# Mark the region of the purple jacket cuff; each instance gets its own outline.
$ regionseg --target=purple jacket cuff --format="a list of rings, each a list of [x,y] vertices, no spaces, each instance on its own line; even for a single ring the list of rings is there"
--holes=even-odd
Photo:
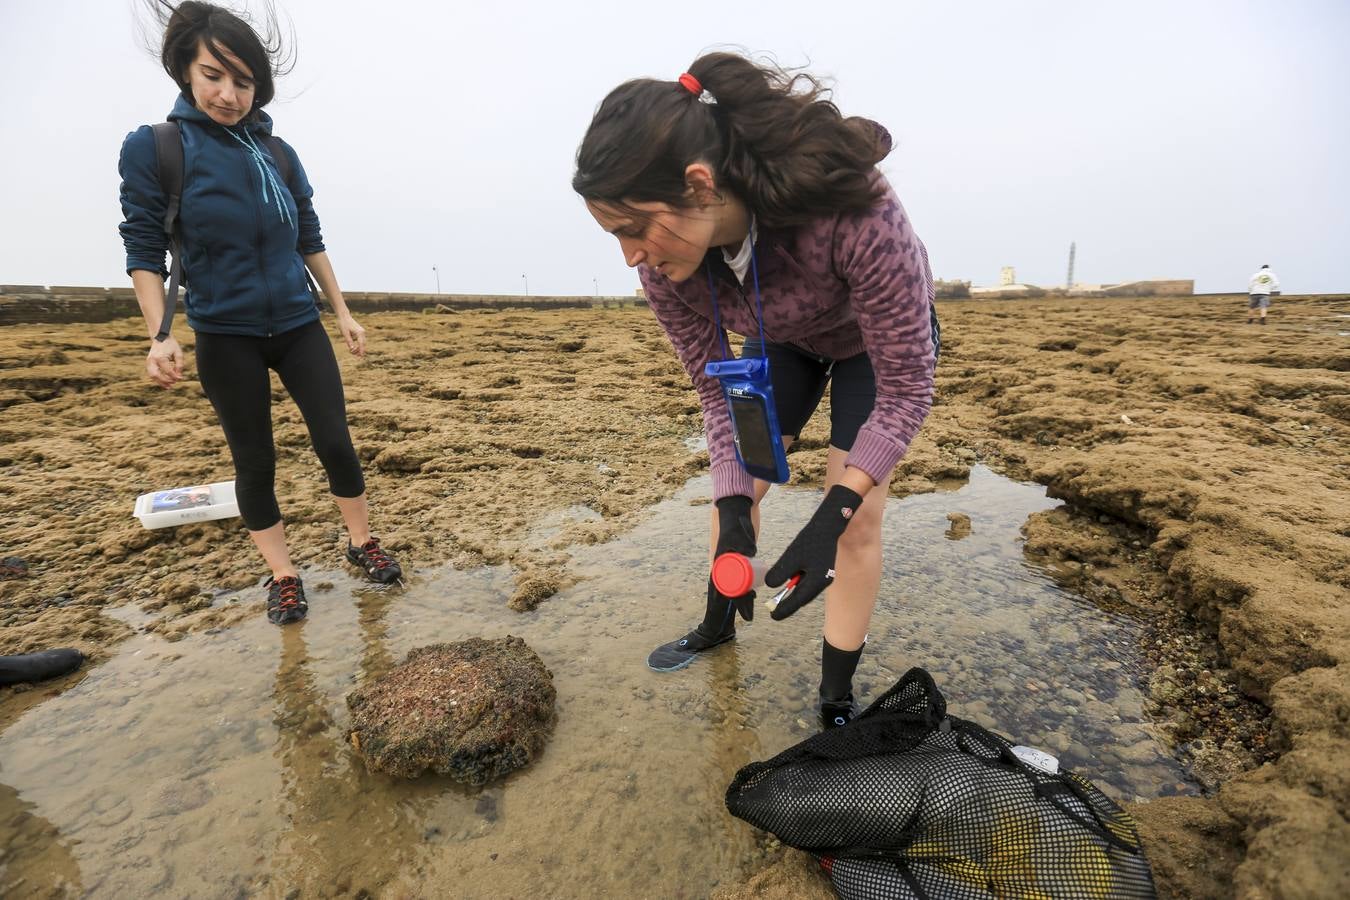
[[[851,465],[863,471],[879,484],[887,478],[907,450],[907,445],[898,443],[885,435],[865,428],[860,431],[846,460],[846,465]]]
[[[754,480],[752,476],[742,468],[737,460],[733,458],[714,467],[711,472],[713,484],[713,498],[714,502],[728,496],[741,495],[753,498]]]

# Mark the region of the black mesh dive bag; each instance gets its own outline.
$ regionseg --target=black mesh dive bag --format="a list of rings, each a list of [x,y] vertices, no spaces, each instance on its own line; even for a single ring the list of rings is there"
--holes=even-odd
[[[974,724],[946,715],[946,703],[927,672],[916,667],[848,725],[817,734],[767,761],[750,764],[739,771],[726,793],[729,812],[792,846],[817,855],[844,900],[1019,900],[1153,898],[1156,893],[1132,818],[1087,780],[1069,772],[1050,773],[1021,761],[1009,741]]]

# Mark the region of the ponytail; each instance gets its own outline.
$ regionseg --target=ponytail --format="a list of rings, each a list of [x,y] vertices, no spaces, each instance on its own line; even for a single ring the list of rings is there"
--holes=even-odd
[[[688,71],[709,95],[702,99],[678,81],[634,80],[619,86],[601,103],[578,151],[573,187],[585,199],[621,206],[629,202],[660,201],[679,208],[688,204],[684,174],[688,165],[701,160],[713,167],[717,183],[741,199],[766,227],[798,225],[824,214],[871,208],[883,192],[873,169],[889,149],[889,135],[869,119],[842,116],[819,81],[811,75],[753,62],[736,54],[718,52],[699,57]]]

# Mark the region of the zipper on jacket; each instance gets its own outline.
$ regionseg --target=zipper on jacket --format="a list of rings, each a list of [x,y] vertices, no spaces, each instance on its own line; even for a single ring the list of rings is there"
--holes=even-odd
[[[258,271],[264,286],[266,301],[266,307],[264,319],[264,327],[265,337],[271,338],[272,334],[274,303],[270,285],[267,275],[263,250],[264,239],[265,235],[263,226],[261,204],[255,200],[254,206],[255,216],[255,247],[258,259]],[[249,183],[256,190],[260,187],[253,182],[255,169],[249,166],[249,160],[246,154],[240,157]]]

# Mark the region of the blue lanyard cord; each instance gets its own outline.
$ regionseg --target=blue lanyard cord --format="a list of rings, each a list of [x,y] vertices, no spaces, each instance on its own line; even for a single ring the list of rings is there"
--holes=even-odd
[[[756,298],[757,320],[760,334],[762,355],[767,359],[767,343],[765,337],[763,323],[762,301],[759,284],[757,264],[757,257],[752,239],[751,250],[751,268]]]
[[[262,202],[265,206],[274,201],[283,222],[291,223],[291,216],[282,196],[280,187],[275,177],[266,164],[263,155],[249,133],[245,129],[243,138],[227,127],[226,132],[246,149],[258,170],[261,183]],[[269,199],[268,190],[269,184],[272,189],[272,195]]]
[[[726,334],[720,322],[720,314],[711,266],[705,261],[705,271],[707,275],[715,322],[715,327],[723,354],[724,361],[731,358],[729,345],[726,339]]]
[[[751,247],[751,268],[756,299],[757,323],[759,329],[761,356],[767,359],[767,343],[765,337],[763,322],[762,301],[758,277],[757,262],[753,241]],[[724,359],[731,359],[730,349],[726,339],[726,333],[720,322],[720,314],[714,280],[710,265],[705,262],[705,269],[707,274],[716,328],[724,355]]]

